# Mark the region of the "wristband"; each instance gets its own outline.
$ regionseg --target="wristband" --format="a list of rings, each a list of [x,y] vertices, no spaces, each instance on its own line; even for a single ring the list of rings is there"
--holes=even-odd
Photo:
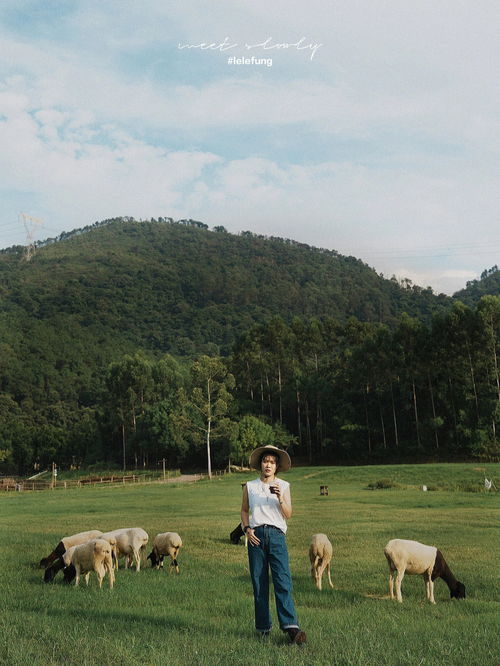
[[[252,529],[251,526],[247,525],[245,526],[244,526],[243,530],[245,534],[248,531],[246,530]]]

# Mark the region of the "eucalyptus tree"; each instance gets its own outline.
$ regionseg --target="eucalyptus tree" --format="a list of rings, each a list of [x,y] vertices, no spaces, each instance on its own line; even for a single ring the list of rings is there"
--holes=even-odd
[[[191,416],[191,427],[203,433],[206,445],[208,476],[212,478],[212,467],[211,444],[214,437],[221,436],[228,433],[230,425],[229,421],[230,407],[233,399],[232,392],[235,386],[234,376],[230,373],[220,357],[211,357],[204,355],[192,363],[191,372],[192,388],[187,400],[186,406]]]
[[[108,393],[108,403],[113,419],[118,424],[121,435],[123,469],[126,470],[127,450],[127,438],[130,433],[135,433],[137,429],[137,419],[139,414],[144,414],[148,392],[152,389],[152,363],[140,353],[136,353],[134,356],[126,355],[120,360],[109,365],[106,378],[106,385]],[[135,451],[135,461],[137,467],[137,455]]]
[[[422,355],[426,333],[426,329],[422,323],[416,319],[409,317],[405,312],[400,318],[394,336],[394,341],[400,345],[401,355],[401,367],[405,374],[405,378],[411,391],[411,398],[417,447],[420,451],[424,448],[422,442],[419,412],[418,388],[421,381],[423,360]]]
[[[491,395],[496,395],[495,403],[492,409],[491,427],[493,439],[495,442],[497,435],[496,431],[498,422],[500,418],[500,387],[499,364],[498,358],[500,353],[500,296],[483,296],[480,301],[477,307],[477,311],[483,323],[486,342],[484,353],[486,359],[485,368],[485,372],[490,390]]]

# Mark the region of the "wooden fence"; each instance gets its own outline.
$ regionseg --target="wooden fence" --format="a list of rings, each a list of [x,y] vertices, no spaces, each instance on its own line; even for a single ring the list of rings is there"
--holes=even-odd
[[[162,472],[152,472],[148,474],[115,475],[90,477],[77,480],[65,480],[47,481],[5,478],[0,480],[0,491],[13,492],[18,492],[44,490],[56,490],[76,488],[81,488],[87,486],[98,486],[104,484],[116,486],[120,486],[131,483],[136,484],[142,484],[155,483],[173,480],[180,475],[180,470],[169,470],[164,476]]]

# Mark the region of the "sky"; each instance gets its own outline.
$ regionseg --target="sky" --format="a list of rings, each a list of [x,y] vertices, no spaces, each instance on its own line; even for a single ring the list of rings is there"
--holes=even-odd
[[[0,15],[0,248],[46,238],[117,216],[190,218],[237,233],[242,231],[284,237],[358,257],[387,277],[407,278],[438,293],[453,293],[500,261],[499,187],[500,5],[497,0],[355,0],[140,0],[1,0]]]

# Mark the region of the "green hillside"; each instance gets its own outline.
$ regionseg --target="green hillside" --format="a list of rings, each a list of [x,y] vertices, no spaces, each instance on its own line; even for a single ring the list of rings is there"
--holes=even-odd
[[[306,459],[360,461],[484,456],[496,457],[500,396],[499,382],[500,300],[494,291],[468,306],[429,289],[385,279],[359,260],[285,239],[260,237],[246,231],[236,237],[218,226],[211,231],[201,222],[163,219],[146,223],[120,217],[40,243],[30,261],[24,260],[22,247],[0,251],[0,471],[25,473],[54,462],[64,465],[102,462],[133,466],[155,464],[166,455],[173,465],[204,466],[205,412],[216,403],[212,432],[215,465],[243,459],[255,440],[293,446]],[[215,395],[205,396],[208,375]]]
[[[453,295],[453,298],[462,302],[472,307],[478,303],[483,296],[488,295],[500,295],[500,271],[496,265],[490,269],[483,271],[479,280],[474,280],[467,282],[466,287]]]
[[[78,332],[77,336],[105,341],[111,335],[117,346],[134,346],[184,355],[205,351],[208,344],[227,354],[235,340],[253,324],[278,314],[287,319],[297,316],[333,317],[342,321],[353,315],[362,321],[393,323],[402,312],[425,319],[450,304],[448,297],[434,295],[430,289],[403,288],[396,281],[384,279],[360,260],[283,239],[264,238],[245,232],[239,236],[189,225],[164,222],[135,222],[121,219],[96,226],[83,232],[64,235],[63,239],[39,248],[30,262],[19,261],[19,255],[7,252],[0,254],[0,281],[3,293],[3,307],[22,319],[26,317],[60,329],[61,323]]]

